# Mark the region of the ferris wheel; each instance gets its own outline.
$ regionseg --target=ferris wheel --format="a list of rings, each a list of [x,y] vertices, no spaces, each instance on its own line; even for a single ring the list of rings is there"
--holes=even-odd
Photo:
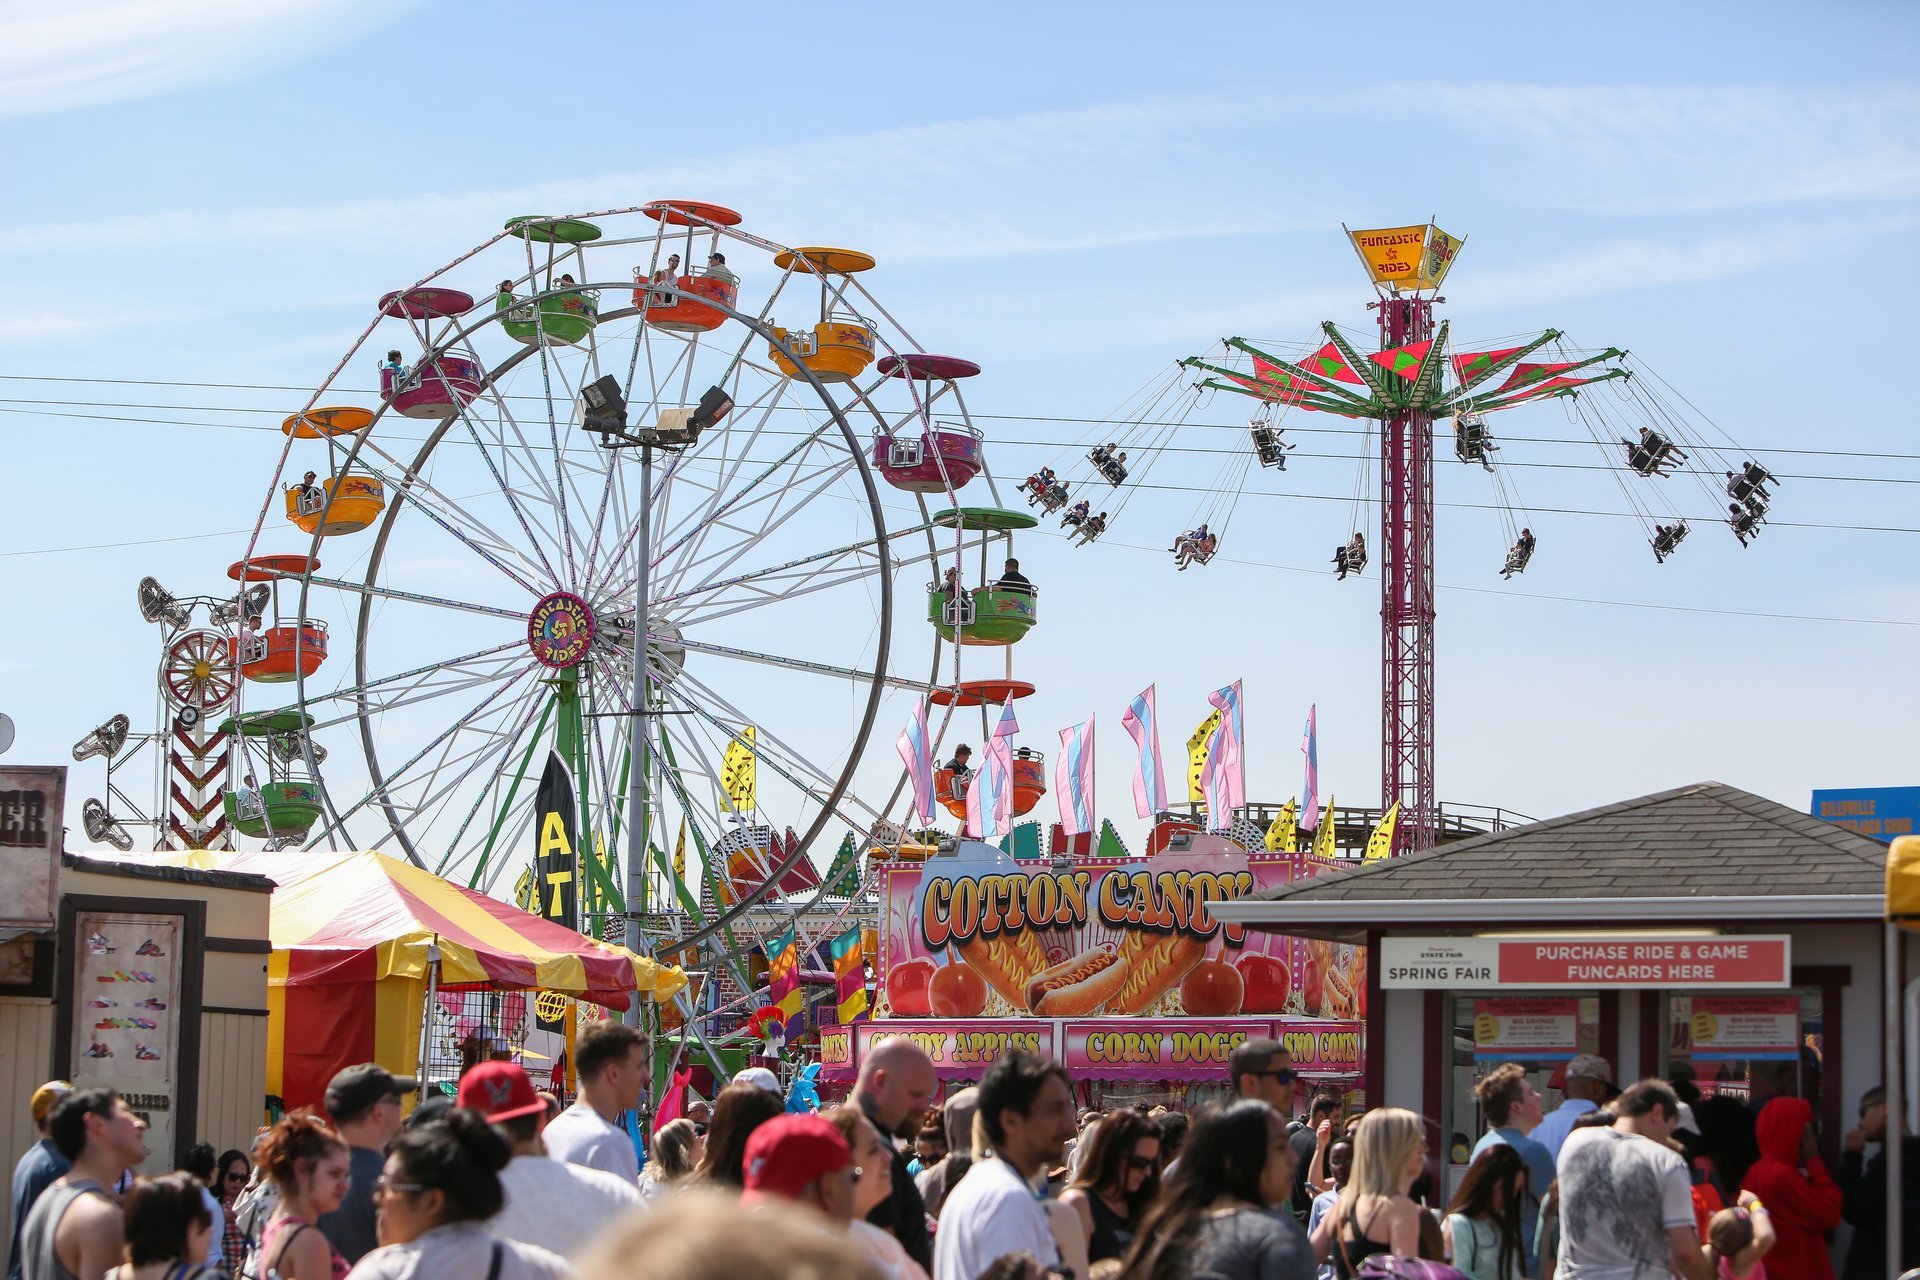
[[[988,535],[946,515],[985,462],[957,384],[978,366],[924,352],[864,282],[875,260],[853,249],[782,246],[744,230],[739,213],[706,202],[665,199],[632,209],[511,219],[503,232],[378,304],[379,315],[301,411],[290,416],[269,504],[302,535],[303,556],[270,555],[265,533],[237,568],[241,584],[273,583],[273,627],[260,618],[239,668],[251,681],[284,671],[307,736],[334,742],[322,803],[305,845],[386,849],[445,876],[488,888],[533,849],[537,782],[554,752],[574,775],[584,879],[611,915],[625,909],[622,863],[635,830],[669,905],[699,896],[667,864],[675,829],[689,835],[724,911],[676,946],[710,935],[809,868],[815,841],[871,830],[882,815],[852,785],[886,691],[929,688],[939,640],[897,603],[897,580],[973,551]],[[349,390],[377,361],[380,395],[372,408]],[[736,762],[754,762],[744,795]]]

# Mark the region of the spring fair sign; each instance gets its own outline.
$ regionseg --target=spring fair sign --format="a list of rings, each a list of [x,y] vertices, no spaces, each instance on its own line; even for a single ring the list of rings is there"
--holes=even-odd
[[[1364,1016],[1365,948],[1249,931],[1214,919],[1209,906],[1292,882],[1321,867],[1309,854],[1251,854],[1224,837],[1193,834],[1184,850],[1136,860],[1015,860],[988,845],[969,841],[956,854],[885,869],[878,1012],[880,1018],[1140,1018],[1293,1015],[1352,1019]]]

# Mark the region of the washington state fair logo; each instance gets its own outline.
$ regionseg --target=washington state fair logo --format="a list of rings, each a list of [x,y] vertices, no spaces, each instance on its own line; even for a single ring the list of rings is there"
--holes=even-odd
[[[528,643],[535,659],[549,669],[562,670],[575,666],[585,657],[593,637],[593,614],[585,601],[570,592],[555,592],[541,599],[530,614],[528,628]]]

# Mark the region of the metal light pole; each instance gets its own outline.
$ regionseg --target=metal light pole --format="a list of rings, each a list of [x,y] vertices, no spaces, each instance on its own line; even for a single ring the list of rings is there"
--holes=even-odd
[[[649,605],[651,545],[652,445],[639,445],[641,485],[637,547],[637,581],[633,620],[635,650],[629,735],[630,759],[627,793],[628,846],[625,895],[626,915],[625,936],[628,949],[641,950],[641,919],[647,909],[649,818],[646,790],[650,779],[649,743],[645,717],[651,701],[649,682]],[[636,994],[625,1015],[627,1025],[643,1026],[643,1006]]]

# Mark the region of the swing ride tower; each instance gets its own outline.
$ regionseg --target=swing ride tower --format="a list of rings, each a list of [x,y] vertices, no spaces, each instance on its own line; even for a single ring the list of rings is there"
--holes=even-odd
[[[1435,755],[1435,629],[1433,414],[1414,399],[1380,423],[1380,525],[1378,547],[1381,589],[1381,791],[1383,811],[1400,805],[1395,853],[1431,849],[1437,830]],[[1416,293],[1384,296],[1374,305],[1379,314],[1380,348],[1384,353],[1433,340],[1432,298]]]

